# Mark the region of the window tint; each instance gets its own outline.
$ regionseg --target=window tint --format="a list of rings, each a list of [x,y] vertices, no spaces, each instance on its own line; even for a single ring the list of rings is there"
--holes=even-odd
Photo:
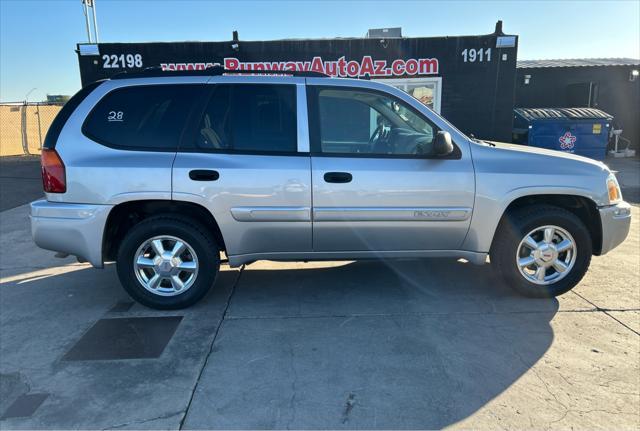
[[[351,153],[375,155],[432,155],[433,140],[437,130],[428,120],[400,101],[375,92],[335,88],[322,88],[317,91],[317,107],[319,143],[319,150],[324,153]]]
[[[246,84],[237,84],[235,85],[217,85],[210,100],[205,109],[196,133],[195,142],[197,148],[207,150],[231,150],[243,152],[297,152],[296,91],[295,85]]]
[[[83,130],[86,135],[95,140],[109,146],[128,149],[154,149],[175,150],[190,111],[205,87],[201,85],[152,85],[121,88],[108,93],[91,112],[84,125]]]

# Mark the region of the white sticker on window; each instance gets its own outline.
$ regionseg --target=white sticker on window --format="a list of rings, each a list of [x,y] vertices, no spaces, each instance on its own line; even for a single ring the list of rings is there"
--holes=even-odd
[[[109,122],[122,122],[123,120],[123,115],[124,115],[122,111],[110,111],[107,118]]]

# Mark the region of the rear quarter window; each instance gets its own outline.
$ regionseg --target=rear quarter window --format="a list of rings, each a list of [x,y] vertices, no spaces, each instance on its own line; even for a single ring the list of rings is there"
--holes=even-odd
[[[71,115],[84,99],[103,82],[101,81],[97,81],[90,84],[78,91],[71,99],[67,101],[53,121],[47,132],[43,145],[43,148],[48,149],[54,149],[57,143],[58,138],[64,126]]]
[[[133,150],[176,151],[188,116],[204,90],[204,85],[179,84],[181,85],[150,85],[125,87],[114,90],[103,97],[89,114],[83,126],[83,133],[94,141],[110,147]]]

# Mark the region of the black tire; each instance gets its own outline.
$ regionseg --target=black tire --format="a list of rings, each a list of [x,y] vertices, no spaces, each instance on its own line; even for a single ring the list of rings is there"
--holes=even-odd
[[[128,232],[120,244],[116,260],[118,276],[123,287],[134,300],[148,307],[156,309],[179,309],[191,306],[203,298],[214,283],[220,266],[219,247],[213,235],[199,223],[189,218],[175,215],[159,215],[148,218],[133,226]],[[173,296],[161,296],[146,289],[136,275],[134,264],[134,256],[143,243],[154,237],[163,235],[179,238],[189,244],[197,257],[198,267],[195,279],[188,289]]]
[[[490,252],[491,262],[507,285],[525,296],[541,298],[558,296],[567,292],[579,283],[585,274],[589,266],[592,254],[592,240],[589,232],[582,221],[574,214],[564,209],[548,205],[533,205],[512,211],[504,216],[497,230]],[[565,277],[551,284],[545,285],[537,284],[528,280],[521,274],[516,261],[517,252],[521,241],[529,232],[546,225],[552,225],[557,226],[565,230],[572,236],[576,246],[575,262]]]

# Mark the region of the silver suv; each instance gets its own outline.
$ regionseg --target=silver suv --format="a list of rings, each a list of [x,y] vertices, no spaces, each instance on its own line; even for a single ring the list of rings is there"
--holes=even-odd
[[[522,146],[481,141],[466,136],[441,117],[404,92],[384,84],[363,80],[336,79],[301,73],[256,76],[214,68],[195,72],[159,72],[154,70],[120,75],[85,87],[66,104],[50,128],[42,153],[42,171],[46,199],[31,203],[32,235],[39,247],[74,255],[100,269],[106,261],[116,261],[121,284],[134,299],[152,308],[182,308],[199,301],[213,284],[224,252],[233,267],[259,260],[306,260],[445,257],[462,258],[480,265],[489,259],[508,285],[531,297],[557,296],[573,288],[586,273],[592,255],[605,254],[626,239],[630,225],[630,206],[623,201],[616,178],[604,164],[570,154]]]

